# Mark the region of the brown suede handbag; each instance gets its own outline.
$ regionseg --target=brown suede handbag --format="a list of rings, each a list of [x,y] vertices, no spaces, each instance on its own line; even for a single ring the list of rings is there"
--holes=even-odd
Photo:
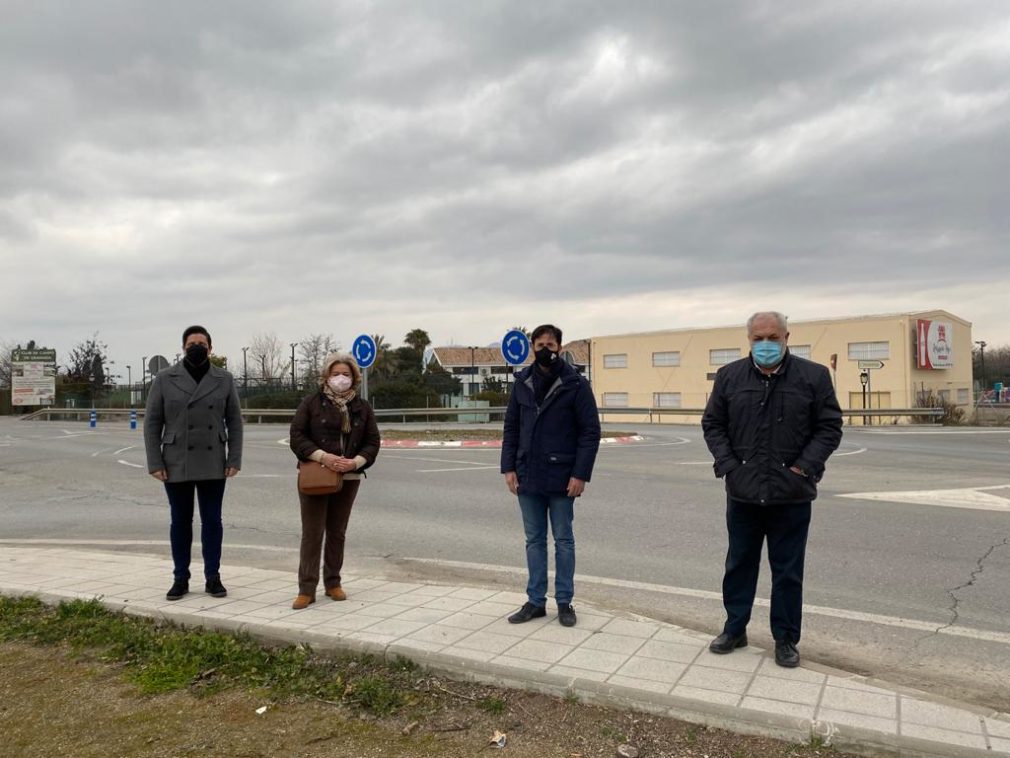
[[[339,492],[342,487],[343,479],[342,473],[334,471],[314,461],[304,461],[298,463],[298,491],[307,495],[325,495]]]

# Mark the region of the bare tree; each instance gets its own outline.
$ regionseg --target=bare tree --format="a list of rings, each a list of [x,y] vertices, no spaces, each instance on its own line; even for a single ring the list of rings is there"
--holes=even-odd
[[[250,343],[249,355],[250,361],[250,374],[264,380],[271,380],[281,377],[289,367],[289,361],[285,361],[283,346],[275,332],[255,334]]]
[[[11,380],[11,362],[12,352],[16,346],[14,342],[7,340],[0,340],[0,387],[6,388],[10,386]]]
[[[321,372],[323,362],[328,354],[340,350],[332,335],[313,334],[299,342],[298,349],[304,369],[303,379],[307,386],[311,386],[315,384]]]

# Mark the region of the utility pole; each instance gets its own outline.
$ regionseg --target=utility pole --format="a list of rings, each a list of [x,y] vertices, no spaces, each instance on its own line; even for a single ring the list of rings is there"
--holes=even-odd
[[[295,359],[295,349],[298,343],[289,343],[291,348],[291,373],[292,391],[296,390],[296,382]]]
[[[984,354],[985,347],[987,346],[987,342],[983,340],[978,340],[974,342],[980,347],[980,385],[982,393],[985,393],[986,389],[986,376]]]

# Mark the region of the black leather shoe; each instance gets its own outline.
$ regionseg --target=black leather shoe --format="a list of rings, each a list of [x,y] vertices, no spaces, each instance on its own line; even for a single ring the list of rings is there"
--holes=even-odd
[[[572,627],[576,625],[577,621],[577,617],[573,607],[569,604],[558,604],[558,618],[561,625],[567,627]]]
[[[786,641],[787,642],[776,642],[775,651],[775,660],[777,665],[788,668],[794,668],[800,665],[800,656],[795,643]]]
[[[712,653],[721,654],[727,654],[732,652],[736,649],[746,647],[748,643],[746,632],[734,637],[729,634],[724,632],[715,638],[709,645],[709,649]]]
[[[172,586],[166,595],[166,599],[170,601],[178,600],[185,596],[189,591],[188,581],[175,580]]]
[[[515,613],[508,617],[508,622],[514,624],[524,623],[536,618],[546,617],[546,611],[545,607],[535,605],[532,603],[527,602]]]
[[[221,582],[219,576],[206,581],[205,592],[215,598],[221,598],[226,597],[227,591]]]

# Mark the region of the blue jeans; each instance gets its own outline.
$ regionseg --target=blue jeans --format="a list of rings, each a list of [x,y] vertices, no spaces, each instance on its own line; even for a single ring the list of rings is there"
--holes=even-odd
[[[226,479],[166,482],[165,487],[169,501],[171,514],[170,537],[175,579],[185,581],[190,580],[190,569],[194,507],[194,494],[198,495],[201,524],[201,542],[205,576],[207,580],[219,577],[223,535],[222,504]]]
[[[570,604],[574,594],[575,547],[573,530],[574,508],[574,498],[566,496],[537,494],[520,494],[518,498],[523,519],[526,539],[526,557],[529,575],[527,590],[529,602],[540,607],[545,607],[548,584],[547,528],[549,518],[555,546],[555,599],[558,604]]]

